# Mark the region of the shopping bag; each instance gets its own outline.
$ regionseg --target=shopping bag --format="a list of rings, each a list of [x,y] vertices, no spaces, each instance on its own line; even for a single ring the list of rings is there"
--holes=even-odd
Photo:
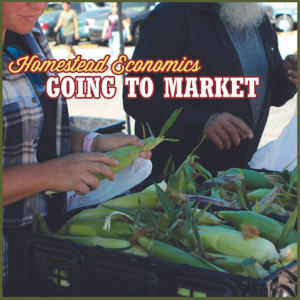
[[[107,179],[104,179],[99,182],[99,187],[94,191],[90,192],[84,196],[77,195],[74,191],[67,193],[67,199],[66,211],[70,211],[77,208],[98,204],[108,200],[125,192],[140,183],[151,174],[152,168],[152,161],[137,157],[130,166],[115,174],[115,180],[111,181]]]

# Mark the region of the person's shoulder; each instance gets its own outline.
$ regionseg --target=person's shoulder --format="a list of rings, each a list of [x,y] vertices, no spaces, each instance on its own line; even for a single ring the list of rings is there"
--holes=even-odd
[[[76,11],[72,9],[71,8],[71,13],[75,16],[77,16],[78,15]]]

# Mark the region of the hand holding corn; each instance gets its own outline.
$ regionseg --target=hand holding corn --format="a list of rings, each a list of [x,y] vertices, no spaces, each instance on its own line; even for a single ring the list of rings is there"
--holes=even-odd
[[[86,153],[84,154],[73,154],[57,159],[48,161],[43,163],[45,173],[48,174],[47,179],[47,189],[56,192],[69,191],[73,190],[80,195],[85,195],[91,190],[97,189],[99,185],[99,180],[92,174],[94,173],[101,174],[110,180],[114,180],[114,172],[106,165],[116,166],[120,163],[114,158],[106,154],[100,153]]]
[[[103,135],[99,136],[94,139],[91,150],[93,151],[91,152],[100,152],[104,153],[121,147],[129,145],[133,145],[137,146],[144,147],[145,145],[144,141],[139,139],[137,136],[133,135],[128,135],[121,133],[113,133],[115,134]],[[140,157],[147,159],[151,159],[151,151],[141,151],[140,153]]]

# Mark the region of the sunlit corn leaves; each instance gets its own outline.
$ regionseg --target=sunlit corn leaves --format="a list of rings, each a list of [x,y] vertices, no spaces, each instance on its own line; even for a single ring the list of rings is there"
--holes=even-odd
[[[171,126],[174,123],[182,109],[181,107],[180,109],[176,110],[166,122],[160,132],[159,137],[162,138],[163,138],[163,137],[166,132]]]
[[[280,237],[278,245],[277,250],[278,251],[283,248],[284,248],[285,245],[288,237],[291,232],[293,229],[294,228],[297,217],[297,207],[296,207],[291,215],[284,226],[282,233]]]

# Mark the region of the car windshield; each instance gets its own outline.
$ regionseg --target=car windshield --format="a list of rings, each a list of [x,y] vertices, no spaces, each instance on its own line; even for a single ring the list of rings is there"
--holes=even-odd
[[[141,12],[145,10],[146,8],[146,2],[123,2],[122,5],[122,11],[127,12],[125,11],[130,11]]]

